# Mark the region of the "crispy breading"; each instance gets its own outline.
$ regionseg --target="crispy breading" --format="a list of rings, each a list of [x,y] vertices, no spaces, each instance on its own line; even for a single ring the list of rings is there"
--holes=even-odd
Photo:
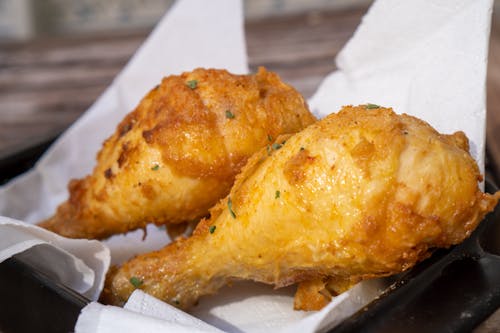
[[[294,309],[307,311],[320,310],[330,302],[333,296],[327,288],[323,279],[318,279],[314,280],[305,281],[299,284],[294,298]]]
[[[227,195],[236,175],[251,155],[259,149],[271,143],[270,139],[284,133],[295,133],[315,121],[302,96],[294,89],[281,81],[277,75],[260,68],[256,75],[234,75],[224,70],[199,69],[177,76],[168,76],[142,100],[136,109],[125,117],[97,155],[97,164],[92,174],[82,179],[71,181],[69,185],[69,199],[58,207],[56,214],[40,225],[65,237],[101,239],[113,235],[144,227],[149,223],[160,225],[187,222],[206,216],[210,207]]]
[[[109,275],[102,299],[113,304],[123,304],[135,288],[130,282],[131,277],[140,280],[142,290],[181,308],[190,308],[201,296],[214,293],[229,281],[242,279],[258,281],[280,287],[300,282],[332,278],[352,281],[385,276],[404,271],[430,255],[431,249],[449,246],[463,241],[500,199],[500,191],[493,195],[482,193],[477,185],[481,178],[476,163],[467,150],[467,140],[464,134],[441,135],[426,123],[408,115],[397,115],[390,109],[347,106],[286,140],[279,138],[270,151],[264,149],[252,157],[237,179],[229,195],[211,210],[211,218],[201,221],[190,238],[180,239],[155,252],[137,256]]]
[[[346,291],[356,284],[360,279],[356,277],[346,277],[333,276],[325,278],[316,278],[318,279],[304,281],[299,283],[294,298],[294,310],[313,311],[320,310],[330,302],[332,298]]]

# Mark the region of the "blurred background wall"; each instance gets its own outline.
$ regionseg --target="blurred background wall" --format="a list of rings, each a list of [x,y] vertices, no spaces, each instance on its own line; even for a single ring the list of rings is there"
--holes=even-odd
[[[28,146],[54,137],[81,115],[96,99],[120,71],[157,22],[175,0],[0,0],[0,157],[9,153],[13,147]],[[334,57],[351,36],[372,0],[243,0],[246,18],[245,29],[250,70],[254,72],[259,65],[281,74],[282,78],[296,88],[306,97],[310,97],[326,74],[335,69]],[[500,184],[500,23],[500,0],[495,0],[490,48],[487,86],[488,106],[487,137],[491,159]]]
[[[103,32],[121,31],[129,29],[151,28],[175,0],[0,0],[0,40],[24,40],[39,37],[64,35],[69,34],[89,34]],[[262,18],[277,15],[300,13],[304,11],[319,10],[339,9],[368,4],[372,0],[244,0],[245,14],[248,19]]]

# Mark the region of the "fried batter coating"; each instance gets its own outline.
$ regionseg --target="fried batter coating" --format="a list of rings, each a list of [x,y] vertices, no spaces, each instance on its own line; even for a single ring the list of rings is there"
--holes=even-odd
[[[359,280],[351,280],[350,278],[331,277],[324,279],[325,278],[305,281],[298,284],[297,290],[294,299],[294,310],[315,311],[320,310],[330,302],[334,296],[336,296],[350,289]]]
[[[113,304],[123,304],[135,288],[129,280],[140,279],[140,289],[181,308],[188,309],[201,296],[211,294],[232,280],[253,280],[281,287],[300,282],[317,280],[350,281],[386,276],[406,270],[427,257],[432,249],[459,243],[468,237],[485,215],[494,208],[500,198],[500,191],[493,195],[482,193],[478,187],[480,176],[477,165],[468,152],[467,139],[461,131],[451,135],[441,135],[426,123],[408,115],[397,115],[390,109],[347,106],[286,140],[278,138],[271,152],[263,150],[251,158],[238,177],[229,195],[212,210],[211,218],[201,222],[191,237],[178,240],[155,252],[138,256],[126,263],[109,276],[102,299]]]
[[[136,109],[125,117],[97,155],[97,164],[92,174],[82,179],[70,181],[69,187],[69,199],[58,207],[56,214],[40,225],[65,237],[102,239],[114,234],[125,233],[134,229],[143,228],[149,223],[160,225],[187,222],[206,216],[210,207],[228,194],[236,176],[251,155],[282,133],[295,133],[315,121],[302,96],[294,89],[281,81],[277,75],[260,68],[256,75],[234,75],[224,70],[199,69],[177,76],[168,76],[142,100]]]

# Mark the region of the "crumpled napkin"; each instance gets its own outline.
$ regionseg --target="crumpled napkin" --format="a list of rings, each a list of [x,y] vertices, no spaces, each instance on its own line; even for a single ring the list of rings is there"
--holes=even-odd
[[[442,132],[464,130],[471,140],[472,152],[482,168],[484,154],[485,78],[492,0],[420,0],[416,1],[378,0],[372,6],[353,37],[337,57],[338,70],[328,76],[310,101],[311,108],[319,117],[337,111],[344,104],[374,103],[393,107],[398,114],[404,112],[421,117]],[[115,81],[81,119],[72,126],[38,163],[34,170],[14,180],[0,190],[0,214],[28,222],[34,222],[51,214],[58,203],[66,198],[66,183],[70,178],[81,177],[90,171],[95,161],[94,156],[103,141],[113,130],[119,120],[137,104],[140,98],[164,76],[201,66],[226,68],[233,72],[242,73],[247,71],[241,0],[179,0],[163,19]],[[306,313],[292,310],[293,288],[274,290],[268,286],[245,282],[224,288],[215,296],[204,298],[190,314],[227,332],[263,332],[274,331],[306,333],[329,328],[348,316],[379,294],[384,285],[383,280],[365,281],[337,298],[321,311]],[[124,309],[92,303],[83,310],[76,327],[76,332],[105,332],[136,328],[140,331],[210,331],[213,327],[201,324],[190,316],[137,291]],[[142,242],[140,231],[112,238],[104,243],[111,248],[112,262],[120,262],[133,254],[159,248],[169,241],[164,232],[151,225],[146,242]]]
[[[425,120],[442,133],[452,133],[459,130],[464,131],[470,140],[472,154],[484,171],[486,105],[485,101],[486,93],[485,89],[490,26],[493,0],[426,0],[408,1],[384,0],[374,2],[352,38],[338,55],[336,59],[338,70],[328,75],[310,101],[311,108],[318,116],[324,116],[347,104],[363,104],[368,102],[392,107],[396,112],[410,114]]]
[[[107,306],[94,302],[84,308],[78,320],[75,328],[75,332],[99,332],[103,333],[108,332],[112,333],[119,332],[162,332],[211,333],[224,332],[184,312],[145,293],[140,290],[136,290],[130,297],[127,303],[123,308],[112,306]]]
[[[82,239],[74,240],[65,238],[39,227],[34,226],[6,217],[0,216],[0,262],[14,256],[33,267],[43,272],[49,277],[80,293],[90,299],[97,299],[103,286],[105,274],[108,268],[110,260],[109,249],[98,241]]]
[[[385,284],[383,280],[371,280],[357,285],[347,292],[333,299],[329,305],[320,311],[307,313],[295,311],[296,316],[291,316],[279,306],[291,307],[289,303],[278,300],[254,299],[249,296],[230,311],[225,307],[219,311],[215,310],[207,313],[203,310],[198,310],[195,314],[221,328],[226,332],[290,332],[305,333],[321,331],[330,328],[352,314],[378,295]],[[108,333],[124,331],[131,332],[164,332],[170,330],[177,332],[224,332],[217,328],[202,321],[196,317],[188,314],[145,293],[140,290],[135,290],[123,308],[108,306],[93,302],[84,308],[76,324],[75,333],[91,332]],[[248,288],[256,290],[249,283],[232,292],[245,294],[244,289]],[[256,320],[255,311],[259,311],[266,320]]]

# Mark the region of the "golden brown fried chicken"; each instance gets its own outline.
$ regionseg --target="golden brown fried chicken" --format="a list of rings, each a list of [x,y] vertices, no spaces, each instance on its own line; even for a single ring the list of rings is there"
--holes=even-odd
[[[126,263],[109,276],[102,300],[117,304],[125,302],[136,287],[181,308],[187,308],[196,302],[200,296],[214,293],[229,281],[240,279],[259,281],[280,287],[299,282],[319,280],[341,281],[347,289],[349,282],[402,272],[428,256],[431,249],[459,243],[470,234],[487,212],[493,209],[500,197],[500,191],[494,195],[482,193],[478,187],[480,176],[476,163],[469,154],[465,135],[461,131],[451,135],[441,135],[424,122],[408,115],[397,115],[391,109],[348,106],[284,141],[279,137],[271,152],[264,150],[253,156],[238,177],[229,195],[211,211],[211,218],[200,222],[191,238],[177,240],[159,251],[139,256]]]
[[[277,75],[262,68],[254,75],[234,75],[224,70],[200,69],[177,76],[168,76],[142,100],[138,107],[119,124],[115,132],[104,144],[97,157],[97,164],[92,174],[82,179],[71,181],[69,185],[69,199],[59,206],[55,215],[41,224],[45,228],[67,237],[78,238],[102,238],[144,227],[149,223],[160,225],[190,221],[207,215],[210,207],[228,194],[236,175],[252,154],[282,133],[295,133],[315,121],[301,95],[294,89],[281,81]]]

